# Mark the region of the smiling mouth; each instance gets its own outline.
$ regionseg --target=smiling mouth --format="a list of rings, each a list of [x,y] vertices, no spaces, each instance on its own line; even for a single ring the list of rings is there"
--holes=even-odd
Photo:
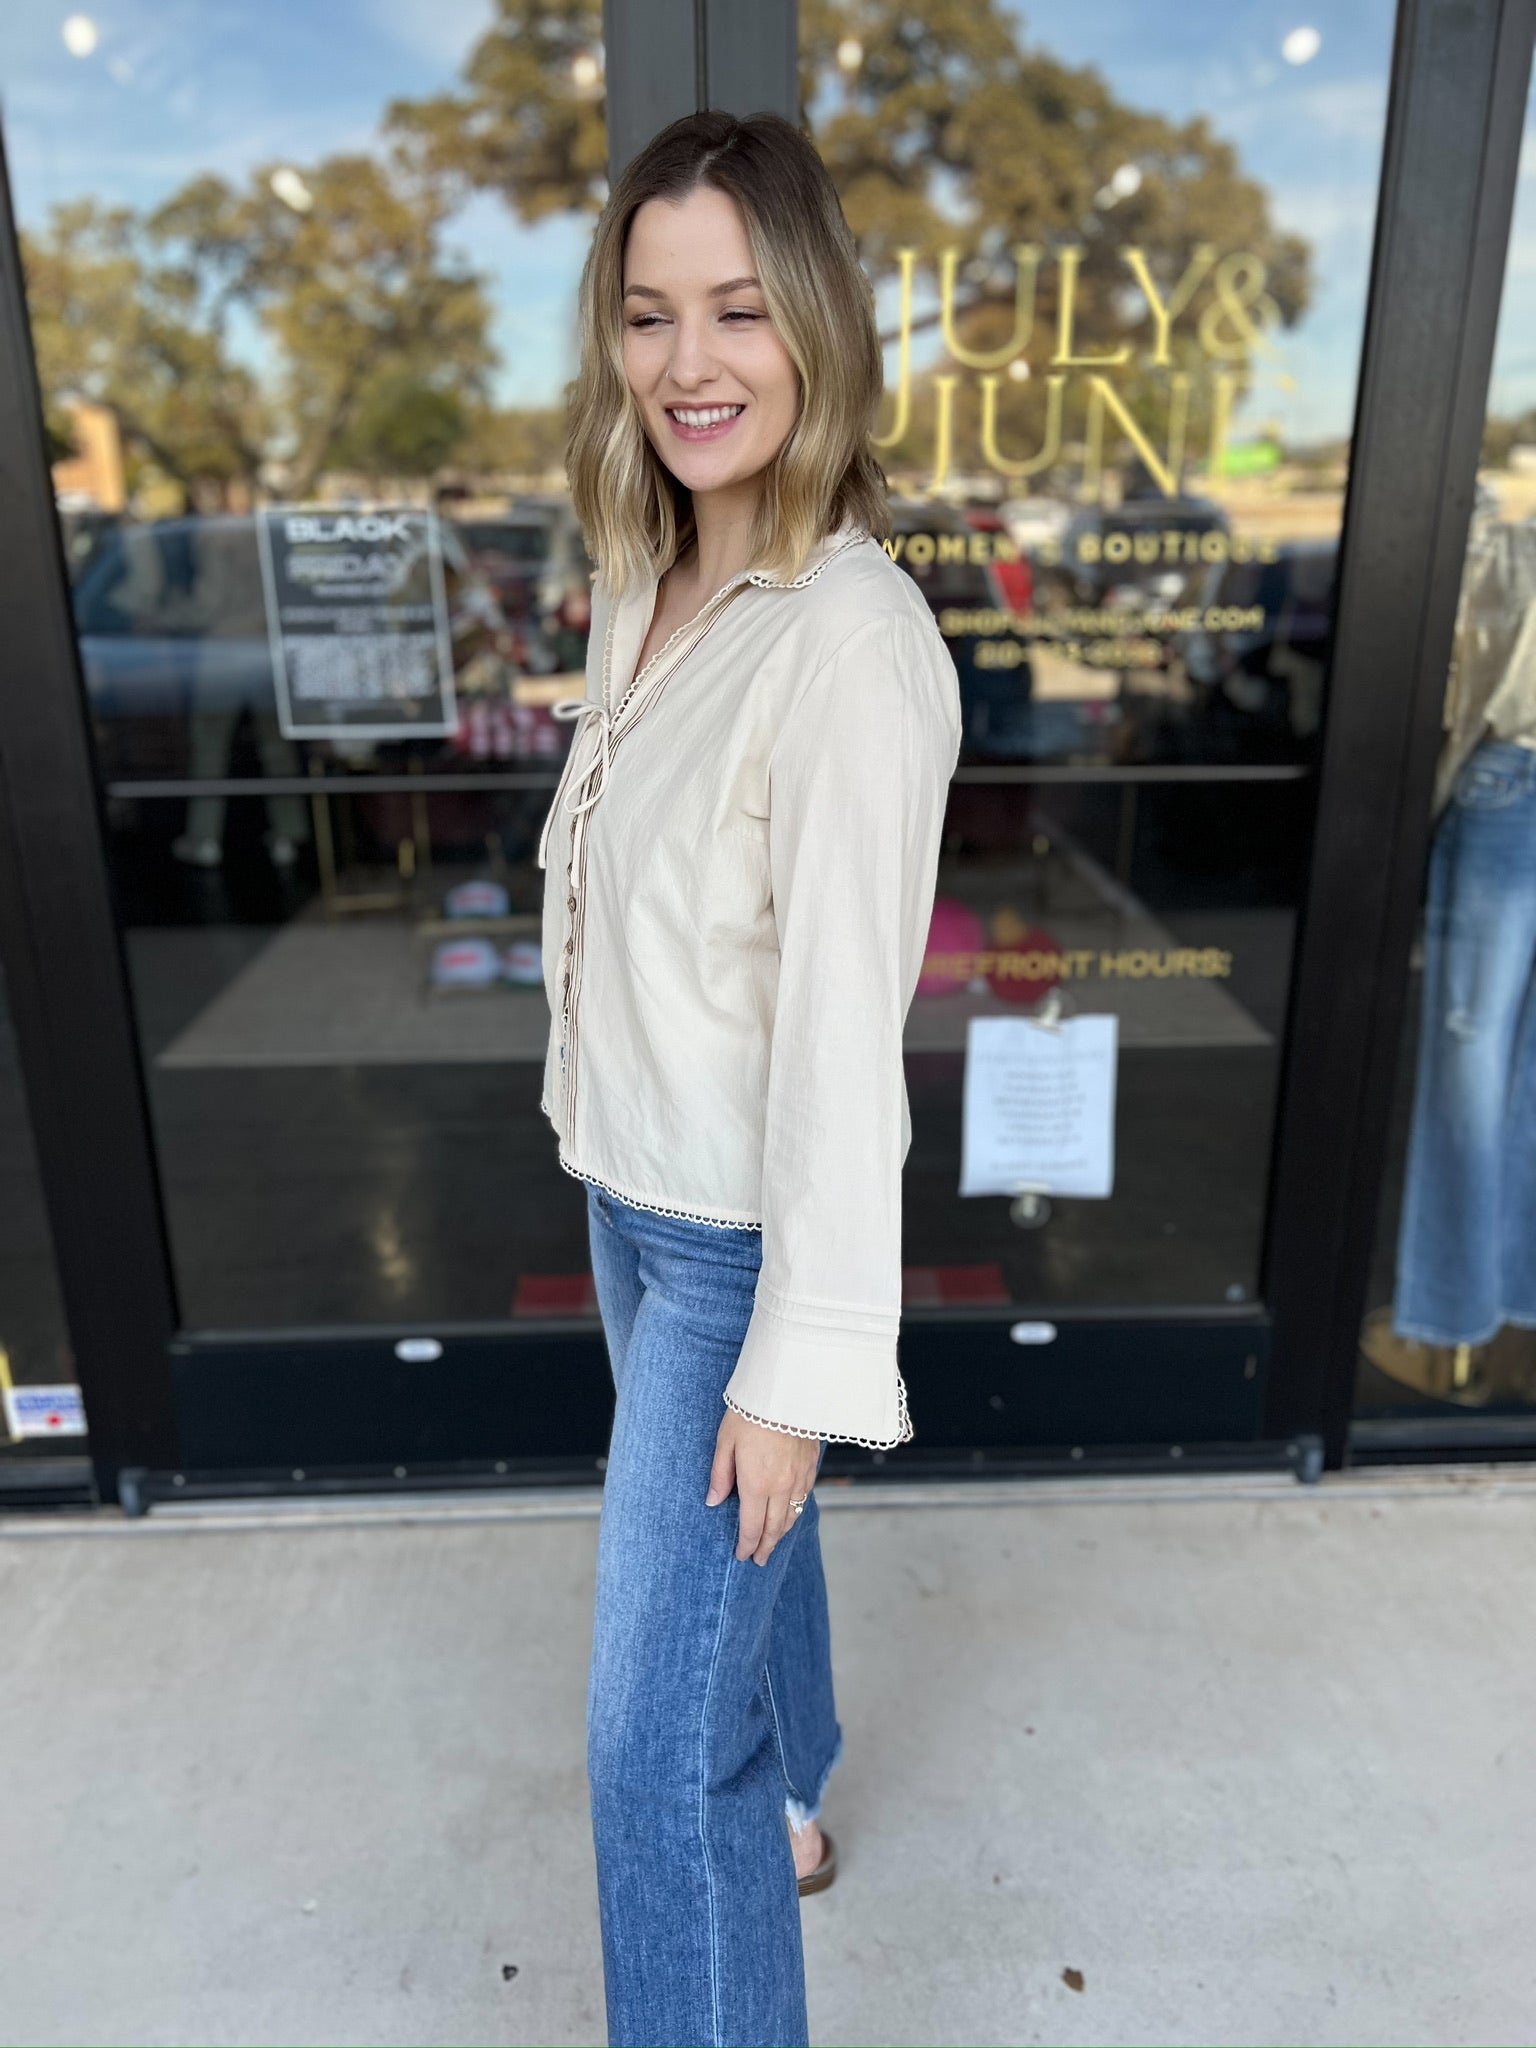
[[[744,403],[720,406],[699,407],[687,406],[668,406],[664,408],[675,432],[686,438],[702,438],[726,432],[745,409]]]

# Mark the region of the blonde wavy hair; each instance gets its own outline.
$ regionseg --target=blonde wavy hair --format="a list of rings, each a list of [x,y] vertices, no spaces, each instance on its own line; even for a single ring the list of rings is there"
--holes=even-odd
[[[575,509],[604,590],[619,595],[665,572],[695,534],[691,496],[653,450],[623,364],[623,261],[628,232],[637,210],[651,198],[679,202],[702,184],[727,194],[739,207],[769,314],[798,372],[800,403],[795,425],[764,470],[748,565],[776,576],[791,577],[823,534],[851,522],[883,540],[890,532],[887,480],[867,440],[884,383],[873,295],[830,176],[808,139],[788,120],[767,112],[739,118],[716,109],[682,117],[657,134],[621,173],[596,223],[579,288],[580,364],[567,392],[567,470]]]

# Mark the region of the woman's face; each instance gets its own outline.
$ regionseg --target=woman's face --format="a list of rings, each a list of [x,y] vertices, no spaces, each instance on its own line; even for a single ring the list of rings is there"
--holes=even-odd
[[[669,470],[696,496],[740,486],[761,472],[783,444],[798,416],[798,373],[766,309],[740,212],[729,195],[702,185],[680,201],[650,200],[638,209],[630,225],[623,265],[624,366],[652,445]]]

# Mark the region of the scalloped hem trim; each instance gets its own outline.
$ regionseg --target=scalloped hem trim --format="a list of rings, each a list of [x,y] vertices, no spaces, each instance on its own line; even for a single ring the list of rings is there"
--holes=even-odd
[[[723,1396],[726,1407],[757,1426],[784,1434],[832,1443],[845,1443],[868,1449],[889,1450],[912,1440],[914,1434],[909,1414],[905,1384],[899,1372],[897,1376],[898,1434],[890,1439],[876,1439],[858,1435],[805,1429],[758,1415],[743,1407],[728,1394]]]
[[[587,1171],[579,1168],[567,1159],[562,1151],[557,1151],[557,1162],[567,1173],[584,1182],[589,1182],[626,1206],[646,1212],[717,1228],[745,1231],[762,1231],[762,1223],[730,1220],[646,1201],[614,1187]]]

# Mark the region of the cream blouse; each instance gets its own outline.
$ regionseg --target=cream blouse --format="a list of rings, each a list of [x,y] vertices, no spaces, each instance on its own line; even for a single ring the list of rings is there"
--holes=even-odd
[[[634,672],[656,604],[657,581],[613,603],[596,587],[584,694],[554,708],[580,721],[541,835],[543,973],[552,1017],[540,1105],[557,1131],[559,1164],[632,1205],[711,1225],[761,1228],[764,1243],[752,1317],[724,1400],[750,1420],[794,1434],[889,1448],[913,1434],[896,1353],[902,1289],[901,1170],[912,1138],[901,1039],[925,951],[949,781],[959,753],[961,718],[957,670],[923,596],[875,538],[846,525],[820,541],[793,580],[740,572]]]

